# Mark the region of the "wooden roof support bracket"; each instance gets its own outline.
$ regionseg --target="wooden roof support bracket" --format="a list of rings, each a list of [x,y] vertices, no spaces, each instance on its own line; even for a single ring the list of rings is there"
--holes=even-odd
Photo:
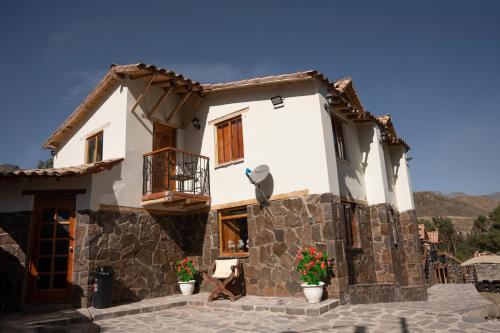
[[[164,92],[152,109],[148,114],[147,117],[150,118],[157,110],[164,101],[170,94],[173,90],[173,86],[171,86],[171,87],[164,91]]]
[[[171,118],[180,110],[192,93],[192,91],[188,91],[180,102],[175,108],[167,117],[165,121],[168,123]]]
[[[147,91],[151,85],[156,76],[155,74],[152,74],[151,77],[141,92],[135,103],[131,109],[132,114],[144,97]]]

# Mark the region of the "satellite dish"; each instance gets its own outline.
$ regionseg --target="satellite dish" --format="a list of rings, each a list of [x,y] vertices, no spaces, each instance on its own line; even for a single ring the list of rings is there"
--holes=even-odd
[[[268,165],[258,165],[254,170],[246,169],[246,175],[250,181],[255,187],[255,195],[257,200],[261,206],[267,204],[272,195],[274,187],[274,181],[269,169]]]

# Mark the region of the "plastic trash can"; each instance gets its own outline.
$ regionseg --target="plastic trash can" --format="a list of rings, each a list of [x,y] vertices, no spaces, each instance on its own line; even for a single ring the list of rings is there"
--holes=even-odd
[[[112,292],[113,272],[113,268],[109,266],[100,266],[96,268],[94,284],[93,307],[98,308],[109,308],[112,304]]]

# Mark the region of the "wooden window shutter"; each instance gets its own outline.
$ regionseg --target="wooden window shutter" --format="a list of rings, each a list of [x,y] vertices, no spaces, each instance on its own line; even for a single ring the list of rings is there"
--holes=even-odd
[[[216,126],[217,132],[217,159],[219,164],[220,164],[244,158],[243,141],[242,126],[242,122],[241,117],[237,117],[220,124]]]

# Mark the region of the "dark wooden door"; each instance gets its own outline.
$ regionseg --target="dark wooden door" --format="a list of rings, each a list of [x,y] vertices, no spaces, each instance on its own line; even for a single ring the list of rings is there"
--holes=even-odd
[[[29,267],[30,276],[28,288],[28,301],[34,303],[52,303],[69,301],[71,297],[73,266],[73,256],[75,224],[75,196],[39,196],[35,198],[34,219],[34,230]]]
[[[167,179],[175,175],[176,154],[175,150],[168,150],[160,153],[153,154],[153,178],[153,192],[161,192],[167,189],[171,191],[175,190],[175,181]],[[153,150],[157,151],[168,147],[172,148],[176,148],[176,129],[174,128],[156,123],[154,123],[153,130]],[[166,186],[169,180],[169,186]]]

